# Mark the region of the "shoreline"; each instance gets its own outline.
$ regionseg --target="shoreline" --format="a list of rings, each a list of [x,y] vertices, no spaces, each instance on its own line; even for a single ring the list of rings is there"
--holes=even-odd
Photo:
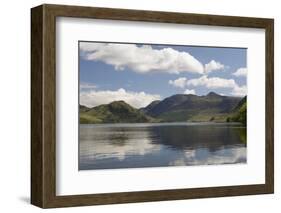
[[[112,126],[119,125],[123,126],[130,125],[136,125],[134,126],[140,125],[138,126],[145,125],[149,125],[154,126],[152,125],[163,126],[168,126],[185,125],[189,126],[196,125],[240,125],[238,126],[247,128],[247,125],[242,124],[244,123],[236,122],[217,122],[203,121],[197,122],[191,121],[187,121],[189,122],[157,122],[133,123],[79,123],[79,125],[114,125]]]

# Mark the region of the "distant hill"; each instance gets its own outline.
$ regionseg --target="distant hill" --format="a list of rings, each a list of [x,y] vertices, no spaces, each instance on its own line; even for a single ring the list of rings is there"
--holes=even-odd
[[[154,101],[145,107],[140,109],[135,108],[123,101],[115,101],[109,104],[100,105],[92,108],[80,105],[80,123],[135,123],[158,122],[183,122],[187,121],[196,122],[204,122],[208,121],[221,122],[231,121],[236,122],[246,123],[246,115],[247,111],[246,102],[247,102],[246,98],[226,96],[219,95],[213,92],[211,92],[204,96],[200,96],[189,94],[179,94],[171,96],[161,101],[160,100]]]
[[[137,109],[134,108],[128,104],[123,101],[115,101],[109,104],[100,105],[96,107],[91,108],[87,108],[83,106],[80,106],[80,123],[84,124],[91,123],[141,123],[152,122],[155,120],[149,116],[146,115],[142,112]]]
[[[241,100],[242,98],[237,97],[225,96],[220,95],[213,92],[211,92],[205,96],[200,96],[189,94],[187,95],[183,94],[179,94],[171,96],[159,102],[151,104],[141,110],[150,116],[155,117],[162,120],[167,122],[186,121],[226,121],[228,116],[234,109]]]
[[[243,106],[244,105],[246,104],[247,100],[247,96],[243,97],[245,98],[242,98],[233,110],[235,112],[239,111]]]
[[[145,107],[140,109],[141,112],[147,113],[155,107],[153,106],[155,106],[162,101],[158,100],[155,100],[157,101],[152,101],[150,104]]]
[[[87,110],[91,109],[83,105],[79,105],[79,111],[82,112],[89,111]]]
[[[247,97],[245,96],[237,105],[234,109],[233,111],[233,115],[227,118],[229,119],[226,120],[234,122],[239,122],[244,124],[245,126],[247,123]]]

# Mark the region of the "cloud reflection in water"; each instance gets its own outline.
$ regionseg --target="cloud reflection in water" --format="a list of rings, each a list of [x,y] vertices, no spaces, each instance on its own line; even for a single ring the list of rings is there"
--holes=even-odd
[[[80,136],[79,169],[103,169],[126,168],[156,167],[167,166],[202,165],[246,163],[247,159],[246,152],[246,129],[237,125],[215,124],[195,125],[184,123],[177,124],[127,124],[81,125],[80,130]]]

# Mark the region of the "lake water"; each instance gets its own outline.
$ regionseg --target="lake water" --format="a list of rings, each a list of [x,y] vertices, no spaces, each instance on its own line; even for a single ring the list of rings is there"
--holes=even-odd
[[[159,167],[174,166],[205,165],[246,163],[246,128],[238,124],[200,123],[171,123],[149,124],[146,123],[142,124],[102,124],[80,125],[79,156],[79,170],[104,169],[127,168]]]

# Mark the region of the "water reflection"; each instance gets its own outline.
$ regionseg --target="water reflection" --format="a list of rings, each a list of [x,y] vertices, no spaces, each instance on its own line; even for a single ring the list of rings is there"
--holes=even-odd
[[[246,129],[236,124],[216,124],[206,123],[202,124],[190,123],[181,123],[163,124],[113,124],[91,125],[80,125],[79,164],[79,169],[101,169],[150,167],[169,166],[194,165],[225,164],[242,163],[246,163]]]

